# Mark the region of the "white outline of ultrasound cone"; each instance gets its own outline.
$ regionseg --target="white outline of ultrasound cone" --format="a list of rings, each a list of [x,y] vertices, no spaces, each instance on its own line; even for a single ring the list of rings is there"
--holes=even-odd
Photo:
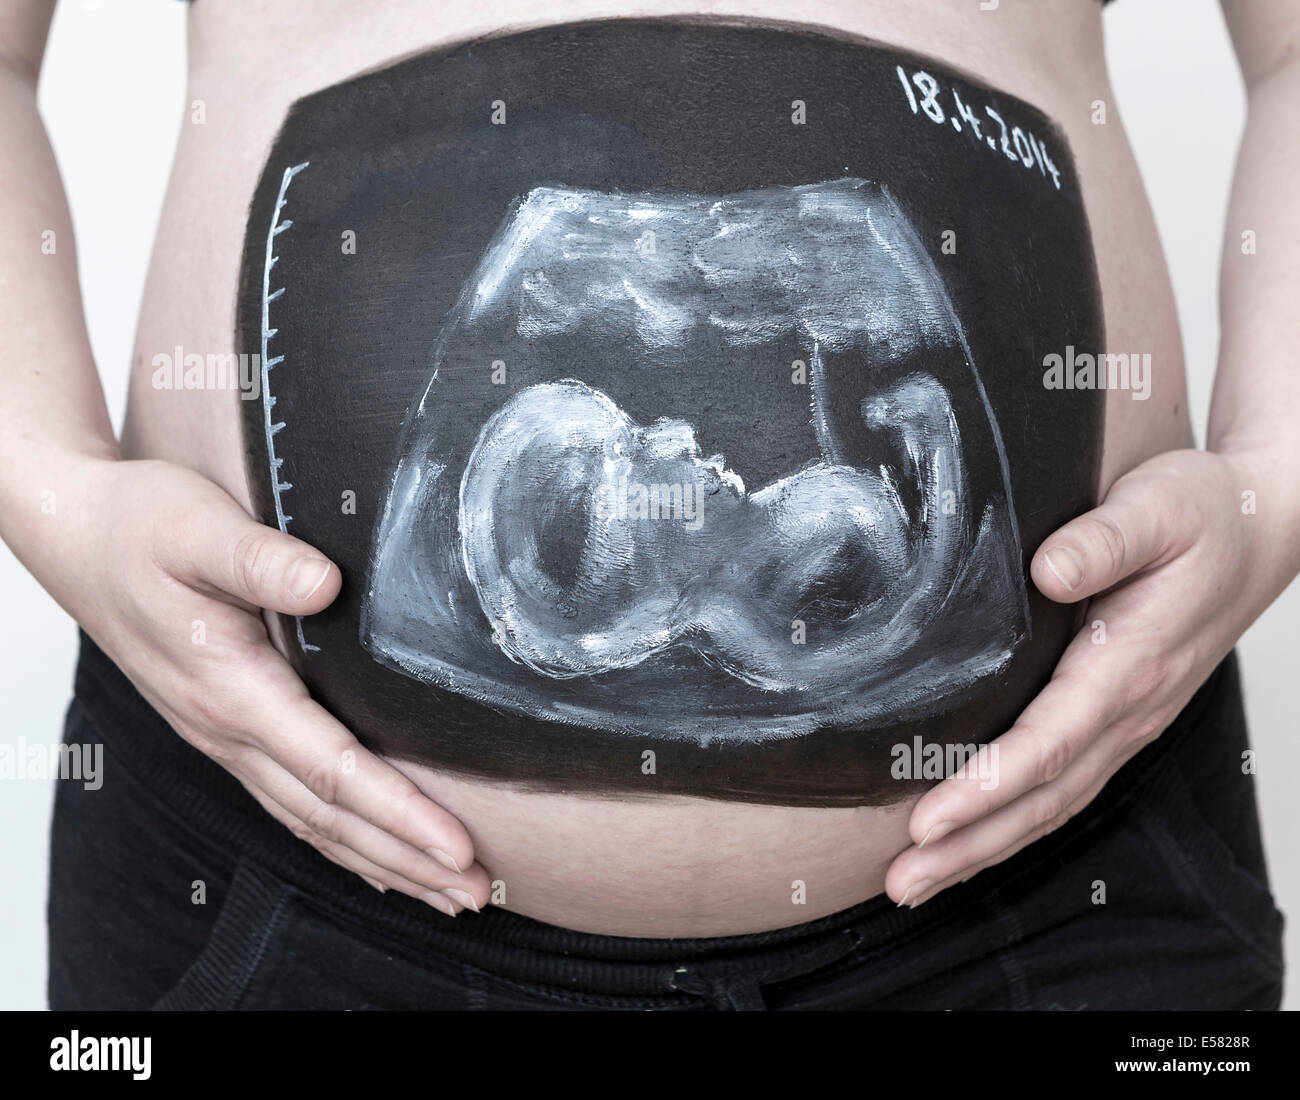
[[[650,443],[662,422],[639,428],[608,396],[575,379],[532,386],[515,395],[495,413],[481,431],[461,481],[459,523],[464,564],[496,641],[511,658],[554,678],[570,678],[635,665],[674,643],[691,647],[747,683],[770,690],[810,690],[879,658],[882,649],[912,641],[942,600],[969,545],[964,509],[945,514],[938,501],[942,486],[963,487],[960,445],[946,392],[933,378],[912,377],[862,403],[870,429],[898,433],[900,453],[910,458],[921,514],[909,518],[895,488],[907,474],[893,469],[885,476],[824,462],[814,463],[746,497],[741,479],[701,456],[690,428],[666,433],[681,449],[659,454]],[[696,529],[612,513],[597,506],[606,491],[624,480],[644,484],[702,484],[712,503],[708,522]],[[838,622],[817,614],[817,592],[844,610]],[[807,619],[807,641],[797,647],[790,639],[793,620]],[[847,586],[871,588],[871,599],[835,598]],[[555,542],[568,543],[568,561],[556,561]]]
[[[798,736],[820,727],[934,715],[974,682],[1003,668],[1031,625],[1006,454],[994,413],[940,274],[901,208],[883,187],[859,179],[728,195],[621,194],[538,187],[509,209],[439,333],[430,377],[408,414],[362,600],[361,642],[375,659],[412,677],[518,713],[618,732],[650,732],[693,740]],[[977,488],[978,512],[959,478],[940,484],[942,466],[962,460],[960,445],[933,447],[928,470],[908,456],[902,429],[917,413],[861,388],[856,424],[894,456],[878,473],[893,488],[929,480],[967,512],[960,526],[932,501],[910,494],[909,534],[918,558],[931,557],[928,584],[897,582],[909,613],[892,617],[892,635],[876,634],[872,656],[824,677],[813,658],[843,642],[858,655],[868,634],[850,610],[807,647],[792,645],[791,623],[721,615],[697,601],[666,615],[667,634],[604,646],[619,666],[604,675],[586,674],[602,644],[582,656],[527,627],[512,640],[495,605],[505,589],[482,600],[468,573],[458,525],[466,441],[458,389],[473,377],[466,370],[505,343],[518,343],[510,376],[513,385],[554,384],[557,376],[531,355],[539,340],[570,333],[639,355],[636,370],[652,370],[660,347],[680,357],[691,335],[688,323],[707,326],[738,353],[796,336],[807,352],[817,448],[807,465],[855,467],[856,446],[846,446],[826,408],[845,353],[866,379],[878,365],[895,378],[928,362],[928,352],[960,353],[969,379],[959,382],[964,406],[987,421],[989,436],[978,441],[984,461],[996,456],[1001,482]],[[885,569],[863,595],[865,617],[895,604]],[[749,497],[802,489],[803,472],[796,470]],[[659,225],[657,249],[643,253],[632,246],[646,225]],[[743,562],[713,555],[714,567],[745,574]],[[947,396],[938,379],[925,369],[901,380],[931,383]],[[726,578],[706,577],[700,590],[727,592]],[[959,555],[932,544],[942,536],[965,547]],[[708,617],[708,631],[673,631]],[[692,427],[678,419],[672,429],[693,440]],[[809,690],[755,691],[808,684]],[[599,600],[586,609],[598,621]]]

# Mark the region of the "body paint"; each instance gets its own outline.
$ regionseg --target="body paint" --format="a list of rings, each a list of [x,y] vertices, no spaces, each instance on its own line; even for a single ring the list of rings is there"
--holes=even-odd
[[[1100,306],[1086,222],[1064,139],[1036,110],[925,60],[804,28],[678,20],[622,20],[547,28],[439,50],[326,90],[296,104],[273,148],[251,209],[239,311],[240,336],[264,341],[263,405],[245,410],[250,482],[264,518],[317,545],[342,565],[347,584],[335,607],[301,624],[292,658],[314,694],[375,750],[542,789],[676,793],[808,805],[881,803],[909,792],[889,775],[890,746],[914,738],[972,743],[997,735],[1044,682],[1070,634],[1072,611],[1047,605],[1026,584],[1026,549],[1093,501],[1103,426],[1099,394],[1042,387],[1042,347],[1102,346]]]

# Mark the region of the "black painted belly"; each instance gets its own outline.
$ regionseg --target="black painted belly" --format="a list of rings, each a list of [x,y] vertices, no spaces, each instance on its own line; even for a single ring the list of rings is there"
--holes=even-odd
[[[1093,502],[1104,420],[1101,392],[1044,388],[1042,360],[1053,352],[1102,346],[1100,306],[1086,219],[1063,137],[1038,111],[923,58],[785,27],[618,20],[549,28],[422,55],[298,101],[272,148],[249,215],[239,305],[239,350],[262,356],[264,388],[242,406],[249,470],[261,518],[317,546],[342,566],[346,585],[334,608],[289,627],[295,664],[314,694],[376,751],[546,789],[660,793],[811,805],[887,803],[923,781],[890,776],[894,747],[922,741],[976,744],[998,735],[1047,678],[1071,631],[1072,613],[1035,595],[1025,565],[1041,538]]]

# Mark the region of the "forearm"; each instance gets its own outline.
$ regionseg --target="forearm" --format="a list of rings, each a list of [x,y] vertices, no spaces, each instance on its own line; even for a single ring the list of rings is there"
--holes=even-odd
[[[1300,237],[1300,210],[1293,183],[1300,174],[1300,62],[1292,62],[1274,71],[1251,89],[1248,119],[1238,156],[1223,247],[1220,290],[1221,348],[1207,439],[1212,449],[1254,450],[1263,445],[1278,453],[1289,447],[1291,456],[1300,456],[1300,429],[1295,420],[1300,404],[1300,345],[1296,340],[1300,294],[1300,261],[1295,246]]]
[[[1257,540],[1271,588],[1279,590],[1300,570],[1300,485],[1292,474],[1300,467],[1300,343],[1296,338],[1300,315],[1300,263],[1295,246],[1300,237],[1300,208],[1295,201],[1294,181],[1300,174],[1300,64],[1289,60],[1251,80],[1248,119],[1237,159],[1222,256],[1220,293],[1221,343],[1207,435],[1208,448],[1239,461],[1248,484],[1240,486],[1254,509],[1244,512],[1270,537]]]
[[[0,459],[0,534],[27,564],[40,555],[49,516],[59,514],[60,496],[68,506],[65,471],[83,458],[116,458],[117,448],[87,336],[82,309],[71,220],[54,156],[37,110],[34,74],[8,59],[0,60],[0,160],[6,165],[6,184],[0,194],[0,238],[8,244],[0,270]]]

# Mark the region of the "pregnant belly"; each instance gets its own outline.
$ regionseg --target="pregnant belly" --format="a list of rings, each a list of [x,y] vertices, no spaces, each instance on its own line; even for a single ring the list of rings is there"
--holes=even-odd
[[[1027,559],[1041,537],[1095,499],[1104,409],[1099,389],[1044,385],[1043,358],[1059,351],[1072,365],[1103,346],[1099,291],[1078,183],[1063,135],[1037,110],[931,61],[858,41],[767,27],[623,21],[533,31],[425,54],[299,100],[273,145],[249,211],[238,306],[238,348],[257,357],[259,394],[242,403],[250,491],[262,518],[318,546],[344,569],[344,593],[324,615],[282,624],[290,659],[318,699],[467,823],[504,904],[561,924],[620,934],[720,934],[810,919],[878,892],[888,859],[906,844],[906,809],[923,789],[970,757],[996,770],[987,746],[1045,681],[1072,628],[1072,612],[1045,603],[1027,583]]]

